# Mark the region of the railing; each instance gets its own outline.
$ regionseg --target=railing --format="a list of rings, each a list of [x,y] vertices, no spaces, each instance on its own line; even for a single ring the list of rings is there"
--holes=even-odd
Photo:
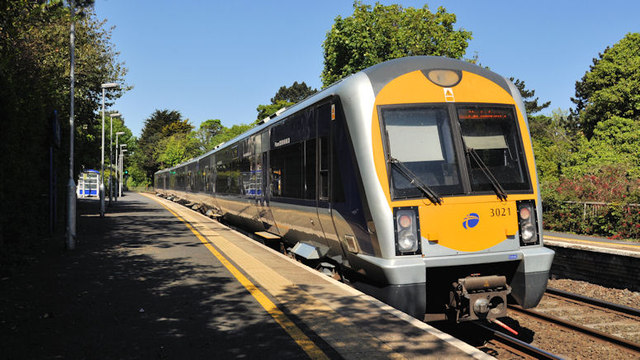
[[[582,205],[583,211],[582,217],[584,221],[589,215],[590,217],[604,215],[608,210],[612,206],[620,206],[628,211],[632,208],[636,208],[640,207],[640,204],[625,204],[598,202],[582,202],[566,201],[563,203],[570,204],[575,204]]]

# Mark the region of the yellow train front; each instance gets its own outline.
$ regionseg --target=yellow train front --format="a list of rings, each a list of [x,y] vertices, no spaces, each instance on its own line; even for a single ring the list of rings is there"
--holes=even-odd
[[[351,257],[351,268],[371,278],[378,278],[388,285],[375,287],[355,280],[356,285],[416,317],[431,320],[447,318],[459,321],[505,317],[507,296],[525,308],[535,307],[544,293],[554,252],[542,246],[541,202],[526,114],[518,91],[510,81],[488,70],[460,61],[434,57],[414,57],[388,62],[365,70],[373,91],[370,134],[351,126],[352,138],[370,137],[370,141],[353,141],[357,154],[359,145],[364,149],[358,156],[361,173],[369,172],[370,178],[362,177],[375,229],[368,229],[379,246],[379,255],[373,257],[361,254]],[[370,160],[365,149],[370,144]]]

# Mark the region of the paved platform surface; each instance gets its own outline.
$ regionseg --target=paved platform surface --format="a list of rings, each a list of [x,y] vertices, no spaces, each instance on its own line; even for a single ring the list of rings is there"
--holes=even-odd
[[[580,235],[566,233],[545,231],[543,234],[545,244],[552,246],[558,246],[596,252],[600,252],[618,255],[636,257],[640,257],[640,242],[613,240],[601,237]]]
[[[34,255],[34,264],[19,275],[0,280],[0,358],[13,359],[57,358],[74,359],[184,359],[217,358],[269,359],[326,358],[332,359],[433,358],[490,358],[483,353],[344,285],[299,264],[198,213],[154,196],[129,193],[109,208],[105,218],[99,218],[97,201],[85,200],[79,201],[78,246],[75,251],[58,250]]]

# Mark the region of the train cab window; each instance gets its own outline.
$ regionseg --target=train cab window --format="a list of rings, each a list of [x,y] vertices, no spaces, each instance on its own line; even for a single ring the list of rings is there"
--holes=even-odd
[[[505,190],[526,190],[531,189],[525,163],[523,150],[513,109],[508,107],[470,106],[461,106],[457,110],[463,141],[467,155],[467,164],[470,174],[471,186],[473,191],[492,191],[491,181],[481,167],[486,166],[491,173]],[[469,151],[473,151],[477,157],[470,156]]]
[[[418,177],[420,181],[441,195],[464,193],[450,125],[449,114],[445,106],[406,106],[382,107],[381,111],[387,142],[387,154],[389,161],[399,162],[413,174]],[[424,195],[401,170],[394,166],[390,168],[395,198],[420,197]]]

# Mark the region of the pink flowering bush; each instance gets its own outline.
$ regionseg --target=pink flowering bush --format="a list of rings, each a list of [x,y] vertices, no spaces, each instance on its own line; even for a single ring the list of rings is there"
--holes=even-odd
[[[631,178],[623,167],[611,165],[603,167],[593,174],[588,174],[581,177],[571,178],[562,178],[550,184],[544,184],[542,188],[543,204],[543,217],[545,228],[549,230],[604,236],[612,238],[640,239],[640,206],[634,205],[640,202],[640,180]],[[585,206],[584,202],[591,203]]]

